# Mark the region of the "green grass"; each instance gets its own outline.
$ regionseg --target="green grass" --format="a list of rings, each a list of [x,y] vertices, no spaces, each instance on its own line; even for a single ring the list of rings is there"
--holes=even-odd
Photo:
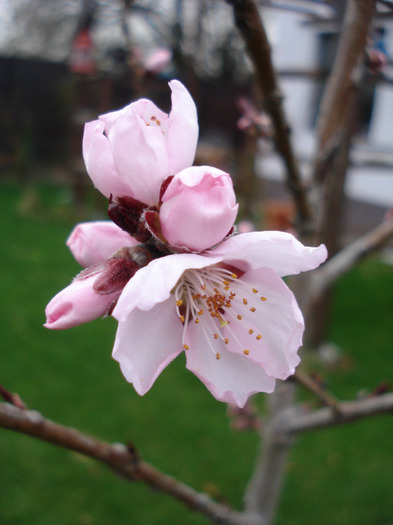
[[[141,398],[123,378],[116,363],[110,357],[116,326],[113,319],[101,320],[63,332],[50,331],[43,328],[45,306],[49,299],[69,282],[79,269],[64,243],[77,218],[64,189],[42,185],[37,189],[24,189],[11,182],[0,183],[2,252],[0,290],[1,296],[2,342],[0,356],[0,383],[13,392],[18,392],[28,406],[57,421],[109,441],[133,442],[146,460],[200,490],[206,490],[240,509],[242,495],[251,471],[258,443],[254,433],[237,433],[230,429],[225,406],[215,401],[200,382],[185,369],[182,356],[167,368],[147,395]],[[158,525],[205,524],[207,520],[185,508],[179,503],[138,483],[126,483],[93,460],[0,428],[0,523],[7,525],[85,525],[118,524]],[[276,525],[292,524],[345,525],[349,523],[387,525],[393,522],[393,466],[392,443],[393,421],[385,415],[369,421],[313,433],[300,438],[292,451]],[[360,389],[372,390],[381,379],[392,380],[393,372],[391,322],[393,310],[393,269],[373,261],[364,264],[343,279],[339,286],[334,307],[330,339],[337,343],[345,356],[342,366],[326,371],[327,380],[334,393],[344,398],[354,398]]]

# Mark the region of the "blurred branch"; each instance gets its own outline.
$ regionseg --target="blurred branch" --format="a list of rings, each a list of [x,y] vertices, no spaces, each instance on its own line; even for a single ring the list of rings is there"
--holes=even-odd
[[[355,266],[355,264],[367,256],[384,246],[393,235],[393,219],[387,219],[375,228],[343,249],[330,259],[322,266],[314,271],[312,275],[308,298],[311,303],[314,300],[345,273]]]
[[[375,10],[376,0],[348,0],[339,44],[332,72],[328,79],[321,105],[317,126],[319,138],[319,144],[315,168],[315,180],[323,178],[324,167],[330,155],[338,146],[340,139],[340,130],[347,117],[348,112],[351,108],[349,100],[357,85],[361,72],[361,61],[367,41],[368,32]]]
[[[45,418],[38,412],[19,408],[9,403],[0,403],[0,426],[21,433],[37,438],[63,448],[70,449],[100,461],[122,477],[130,481],[143,481],[148,485],[173,497],[192,509],[203,514],[214,522],[232,525],[255,525],[255,521],[252,516],[234,511],[227,506],[216,502],[207,494],[198,492],[172,477],[158,470],[148,463],[141,460],[133,446],[126,446],[122,444],[110,444],[91,437],[75,429],[61,425]]]
[[[393,393],[388,393],[382,395],[354,401],[349,401],[341,402],[337,405],[339,412],[329,407],[322,408],[311,412],[300,412],[298,408],[294,409],[292,413],[286,413],[286,419],[282,418],[276,422],[275,430],[278,435],[292,435],[333,426],[357,421],[362,419],[381,414],[393,414]]]
[[[310,376],[299,368],[297,368],[293,376],[296,381],[311,392],[318,397],[323,404],[332,408],[337,411],[338,409],[338,400],[329,393],[322,388],[317,381],[316,381]]]
[[[263,99],[264,108],[272,120],[275,132],[274,136],[276,149],[284,161],[286,168],[287,183],[296,204],[300,229],[305,229],[311,220],[312,214],[305,186],[302,181],[301,176],[290,139],[290,128],[287,122],[282,103],[283,96],[279,87],[277,77],[271,58],[271,49],[264,26],[256,5],[253,0],[227,0],[228,3],[233,5],[234,16],[236,24],[245,42],[249,56],[254,66],[256,82]]]

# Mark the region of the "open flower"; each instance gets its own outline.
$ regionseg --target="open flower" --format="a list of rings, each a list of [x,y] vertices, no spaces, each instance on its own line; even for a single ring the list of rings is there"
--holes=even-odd
[[[176,254],[156,259],[138,271],[125,287],[112,314],[119,322],[113,354],[127,380],[133,384],[137,392],[142,395],[149,390],[160,373],[180,352],[185,351],[188,368],[200,379],[218,400],[242,406],[250,395],[257,392],[273,392],[276,378],[284,379],[293,373],[299,361],[297,352],[301,344],[304,327],[303,318],[293,295],[280,277],[313,269],[324,261],[327,254],[324,246],[313,248],[305,247],[290,234],[278,232],[253,232],[229,238],[214,249],[201,254]]]
[[[195,104],[186,88],[176,79],[169,82],[172,93],[172,108],[169,115],[157,108],[150,100],[141,99],[120,110],[102,115],[96,120],[85,124],[82,148],[87,171],[97,189],[107,197],[117,198],[127,196],[149,205],[157,205],[161,184],[166,178],[192,165],[195,156],[198,134],[197,114]]]
[[[228,174],[216,168],[208,166],[194,166],[177,173],[172,179],[161,198],[162,202],[159,213],[159,219],[163,235],[169,244],[180,247],[185,247],[194,251],[202,251],[211,247],[224,239],[233,226],[237,214],[238,208],[231,178]]]

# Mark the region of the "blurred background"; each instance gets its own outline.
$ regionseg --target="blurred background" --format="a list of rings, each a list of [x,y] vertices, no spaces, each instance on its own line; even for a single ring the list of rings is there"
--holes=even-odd
[[[134,442],[146,460],[197,488],[239,508],[257,450],[258,438],[252,430],[241,432],[222,404],[217,403],[192,374],[186,371],[181,356],[161,375],[151,392],[141,399],[125,381],[110,355],[116,327],[112,318],[62,332],[53,332],[43,329],[45,305],[80,269],[64,244],[75,222],[106,218],[106,201],[93,187],[82,163],[81,144],[84,122],[146,96],[167,112],[170,108],[169,80],[175,77],[184,83],[196,101],[200,126],[200,139],[195,163],[217,166],[233,175],[245,228],[292,230],[295,209],[284,183],[284,167],[273,147],[271,121],[260,109],[251,67],[233,20],[232,7],[223,0],[106,1],[102,0],[0,0],[0,192],[2,349],[0,353],[0,383],[47,417],[110,441]],[[106,523],[171,524],[208,522],[169,498],[138,484],[127,484],[89,459],[0,429],[0,522],[9,525],[98,525]],[[393,458],[391,442],[393,422],[385,417],[302,436],[293,449],[276,524],[387,524],[393,523]],[[366,396],[378,388],[388,389],[393,377],[391,317],[393,312],[393,252],[390,246],[379,255],[363,263],[339,281],[329,304],[328,320],[312,341],[317,349],[307,355],[304,365],[341,399]],[[366,51],[365,70],[361,80],[344,199],[340,209],[339,248],[380,223],[393,204],[393,1],[380,2]],[[315,126],[323,90],[335,56],[345,5],[345,1],[267,0],[258,2],[267,28],[295,148],[305,182],[310,177],[316,144]],[[254,401],[263,411],[263,395]],[[315,402],[304,392],[300,393],[305,402]]]

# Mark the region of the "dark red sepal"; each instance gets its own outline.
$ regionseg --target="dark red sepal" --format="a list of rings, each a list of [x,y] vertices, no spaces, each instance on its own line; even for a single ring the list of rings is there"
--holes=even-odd
[[[163,196],[170,183],[174,177],[173,174],[165,179],[161,185],[159,197],[159,203],[161,204]]]

